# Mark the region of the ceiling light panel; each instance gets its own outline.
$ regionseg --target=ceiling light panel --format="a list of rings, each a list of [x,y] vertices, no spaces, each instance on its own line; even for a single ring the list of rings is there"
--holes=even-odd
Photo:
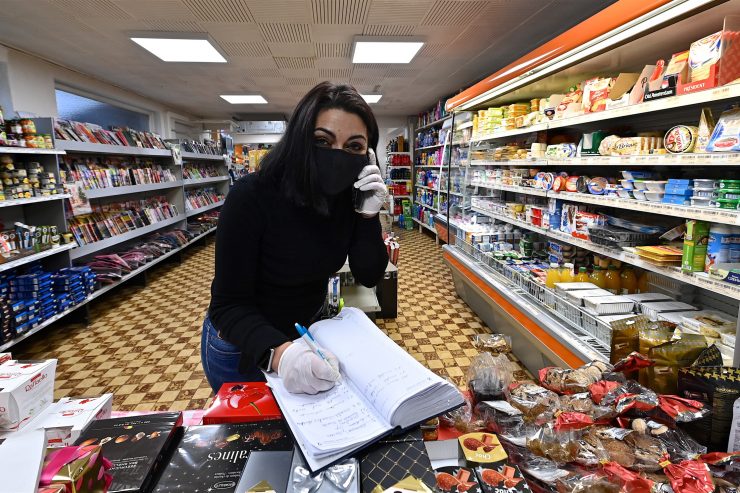
[[[259,95],[220,95],[221,98],[232,104],[267,104],[267,102],[263,96]]]
[[[167,38],[161,37],[143,36],[131,36],[132,42],[133,41],[165,62],[193,62],[216,63],[225,63],[226,59],[221,54],[208,39],[198,38],[168,36]]]
[[[361,94],[361,95],[365,101],[369,104],[374,104],[379,102],[379,101],[382,97],[382,95],[378,94]]]
[[[353,54],[353,63],[370,64],[374,63],[385,64],[409,63],[423,46],[423,42],[415,38],[385,38],[357,37],[355,40]]]

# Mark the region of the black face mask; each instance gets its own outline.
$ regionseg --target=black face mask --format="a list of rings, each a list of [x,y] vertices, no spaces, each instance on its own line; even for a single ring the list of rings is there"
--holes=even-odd
[[[314,150],[315,153],[319,184],[323,193],[329,196],[333,196],[349,189],[357,180],[358,175],[365,166],[369,164],[369,160],[366,154],[359,155],[349,153],[339,149],[332,149],[317,147]]]

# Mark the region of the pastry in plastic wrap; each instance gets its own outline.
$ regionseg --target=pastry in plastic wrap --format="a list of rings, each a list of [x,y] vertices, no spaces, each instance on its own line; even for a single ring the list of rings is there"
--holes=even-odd
[[[566,478],[558,479],[556,483],[557,493],[620,493],[621,486],[611,481],[601,472],[588,472],[581,475],[573,475]]]
[[[479,334],[473,337],[473,346],[480,351],[485,351],[490,353],[494,356],[498,356],[500,354],[507,354],[511,352],[511,341],[510,337],[502,334]]]
[[[536,384],[528,383],[512,383],[507,390],[507,399],[511,405],[520,410],[527,421],[542,423],[550,421],[555,413],[559,408],[560,404],[559,398],[557,394]]]
[[[550,423],[540,428],[533,436],[528,438],[526,445],[530,451],[539,456],[544,457],[559,464],[567,464],[575,461],[578,456],[579,450],[577,439],[579,432],[563,431],[557,431]]]
[[[560,409],[564,412],[582,413],[591,416],[596,421],[613,418],[616,417],[616,413],[612,407],[596,405],[587,391],[582,393],[560,396],[561,405]]]
[[[588,391],[589,386],[602,379],[604,372],[611,371],[611,365],[601,362],[592,362],[576,369],[568,369],[553,367],[544,368],[540,370],[539,375],[541,385],[546,388],[562,394],[568,394]]]
[[[647,478],[640,474],[626,469],[622,466],[614,462],[607,462],[602,466],[602,471],[613,483],[622,486],[621,492],[646,493],[665,491],[664,489],[659,489],[659,486],[652,480]]]
[[[671,428],[666,425],[656,421],[650,420],[644,420],[639,418],[631,421],[630,428],[637,433],[651,436],[660,441],[667,451],[672,461],[688,460],[705,453],[707,449],[692,438],[685,432],[679,428]]]
[[[472,411],[473,407],[468,395],[463,393],[465,403],[461,406],[457,408],[440,415],[439,419],[441,425],[449,428],[453,428],[463,433],[467,433],[475,431],[480,431],[485,429],[485,424],[481,420],[475,419]]]
[[[504,390],[511,380],[510,361],[505,355],[493,356],[489,353],[481,353],[474,358],[468,370],[467,376],[468,380],[468,387],[473,399],[473,404],[477,404],[478,402],[502,399]]]
[[[535,425],[524,420],[522,412],[504,400],[499,401],[491,401],[480,403],[475,407],[475,413],[485,424],[485,429],[490,432],[495,433],[502,439],[521,447],[526,446],[526,438],[534,434],[538,430]]]

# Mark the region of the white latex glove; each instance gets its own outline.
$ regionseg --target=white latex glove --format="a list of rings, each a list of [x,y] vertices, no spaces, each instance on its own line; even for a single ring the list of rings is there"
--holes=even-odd
[[[284,350],[278,366],[278,376],[282,379],[286,390],[292,393],[314,394],[331,389],[339,377],[332,367],[313,352],[303,339],[297,339]],[[322,348],[321,350],[335,367],[339,368],[337,359],[332,353]]]
[[[354,187],[363,192],[372,191],[372,194],[367,193],[359,208],[355,210],[367,218],[372,217],[378,214],[386,200],[388,195],[388,191],[381,174],[374,151],[370,148],[369,153],[369,164],[363,168],[358,176],[358,180],[354,183]]]

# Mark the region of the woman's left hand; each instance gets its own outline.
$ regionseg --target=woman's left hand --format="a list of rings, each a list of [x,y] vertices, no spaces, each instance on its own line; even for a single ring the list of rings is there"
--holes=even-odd
[[[358,176],[358,180],[354,184],[354,188],[358,189],[363,192],[372,191],[372,194],[368,193],[357,212],[368,218],[373,217],[378,214],[386,200],[388,195],[388,190],[382,178],[381,174],[374,151],[371,148],[368,152],[369,158],[369,164],[363,168]]]

